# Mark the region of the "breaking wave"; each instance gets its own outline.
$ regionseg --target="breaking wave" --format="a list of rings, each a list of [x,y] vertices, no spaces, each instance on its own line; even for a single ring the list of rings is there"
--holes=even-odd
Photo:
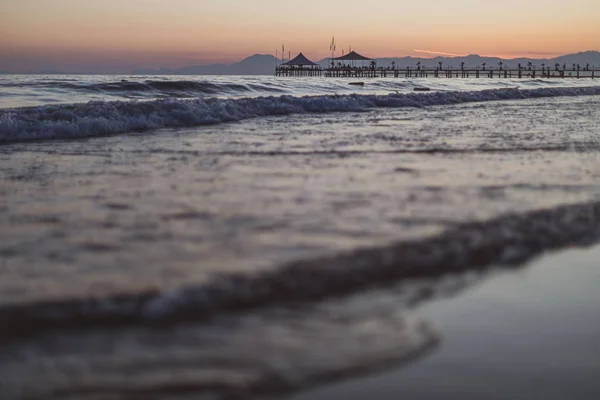
[[[0,143],[40,139],[67,138],[80,138],[104,135],[146,131],[156,129],[190,127],[242,120],[257,117],[309,113],[321,113],[355,111],[364,111],[378,107],[422,107],[463,103],[548,97],[600,95],[600,87],[580,87],[576,88],[541,88],[528,90],[510,89],[496,89],[461,92],[441,92],[377,95],[329,95],[298,97],[289,96],[230,99],[196,99],[192,100],[168,99],[149,101],[115,101],[111,102],[95,101],[84,104],[54,105],[0,110]],[[162,82],[170,85],[187,84],[180,82]]]
[[[233,312],[245,311],[279,305],[317,302],[327,298],[347,295],[413,278],[438,278],[450,274],[482,270],[494,265],[519,265],[543,251],[571,245],[588,244],[600,239],[600,201],[562,206],[520,214],[510,214],[485,222],[472,222],[458,225],[437,236],[415,241],[401,242],[381,248],[360,249],[339,255],[315,259],[295,261],[271,270],[252,274],[234,273],[217,276],[203,284],[193,285],[168,292],[153,291],[119,295],[107,298],[72,299],[23,304],[4,305],[0,307],[0,343],[46,331],[91,328],[105,328],[136,325],[161,326],[189,321],[199,321]]]
[[[218,95],[247,94],[255,92],[263,92],[282,93],[283,90],[272,85],[253,83],[246,84],[226,83],[187,80],[171,81],[160,80],[130,81],[126,80],[111,82],[93,83],[81,82],[74,80],[58,80],[54,79],[32,82],[16,82],[0,83],[0,87],[37,88],[94,93],[124,93],[131,96],[148,94],[154,96],[189,96],[196,97],[200,95]]]

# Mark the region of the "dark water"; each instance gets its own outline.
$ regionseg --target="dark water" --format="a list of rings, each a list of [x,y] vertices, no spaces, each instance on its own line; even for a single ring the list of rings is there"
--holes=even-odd
[[[431,93],[409,94],[411,81],[372,82],[373,92],[315,95],[316,85],[331,85],[323,93],[335,92],[338,81],[313,80],[300,92],[313,96],[299,98],[289,82],[268,78],[216,79],[217,94],[195,92],[210,86],[199,80],[126,82],[64,77],[63,82],[44,83],[44,79],[3,81],[3,91],[34,91],[37,97],[50,88],[95,102],[21,107],[17,100],[0,113],[0,274],[0,365],[6,398],[122,398],[155,396],[205,396],[213,398],[287,392],[340,377],[371,371],[433,352],[442,337],[414,308],[420,303],[477,282],[491,265],[513,268],[544,250],[592,242],[598,238],[600,207],[600,92],[597,86],[557,87],[555,83],[525,80],[521,89],[496,89],[503,82],[468,82]],[[145,101],[123,101],[124,93],[142,92]],[[243,95],[250,84],[264,85],[251,98]],[[156,91],[175,91],[178,95],[157,101]],[[195,99],[182,99],[181,92],[192,90]],[[382,85],[406,85],[399,93]],[[285,93],[260,97],[273,88]],[[120,102],[107,101],[115,93]],[[436,79],[431,85],[449,85]]]

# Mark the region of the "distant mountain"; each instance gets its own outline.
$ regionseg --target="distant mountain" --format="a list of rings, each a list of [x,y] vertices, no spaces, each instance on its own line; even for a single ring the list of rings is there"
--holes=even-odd
[[[459,67],[463,61],[467,67],[471,67],[482,66],[484,62],[489,68],[497,68],[499,63],[502,62],[504,67],[509,68],[516,68],[520,64],[525,67],[531,62],[539,68],[543,62],[548,66],[553,66],[557,63],[561,64],[566,64],[570,67],[574,64],[580,64],[582,67],[589,63],[591,66],[595,66],[600,69],[600,52],[596,51],[588,51],[580,53],[571,54],[549,59],[520,58],[510,59],[506,59],[495,57],[489,57],[474,55],[451,57],[419,58],[412,57],[394,58],[381,58],[376,60],[378,66],[389,66],[394,62],[396,67],[401,68],[412,67],[416,66],[418,62],[425,67],[437,67],[440,61],[444,67]],[[327,66],[329,62],[328,58],[318,62],[323,66]]]
[[[600,52],[596,51],[587,51],[574,54],[565,55],[563,56],[557,57],[551,60],[552,63],[557,63],[570,65],[579,63],[580,65],[584,65],[587,63],[600,69]]]
[[[27,74],[46,75],[55,75],[64,74],[64,72],[56,71],[58,70],[48,69],[41,69],[43,70],[33,71],[29,71],[25,73]]]
[[[566,64],[569,70],[574,63],[584,67],[588,64],[600,71],[600,51],[586,51],[547,59],[526,58],[504,59],[496,57],[488,57],[476,55],[453,57],[420,58],[416,57],[384,58],[376,58],[377,66],[391,66],[393,61],[396,68],[415,67],[419,61],[421,66],[432,68],[437,66],[440,61],[444,67],[459,68],[463,61],[466,67],[476,67],[486,63],[487,68],[498,68],[498,63],[502,61],[504,68],[516,68],[520,64],[526,68],[528,62],[532,62],[538,69],[542,63],[553,68],[556,63],[561,65]],[[273,75],[275,67],[279,61],[273,55],[255,54],[236,63],[228,64],[223,63],[206,65],[194,65],[181,68],[144,68],[131,71],[122,70],[113,72],[117,74],[157,75]],[[66,74],[62,71],[45,69],[43,70],[25,72],[27,74]],[[330,61],[326,58],[316,62],[324,67],[328,66]],[[0,74],[9,74],[9,71],[0,71]],[[89,72],[78,72],[82,74],[94,74]]]
[[[444,67],[460,67],[462,61],[469,67],[481,66],[484,62],[490,68],[497,68],[500,61],[505,68],[515,68],[520,64],[525,67],[529,61],[539,68],[542,63],[552,67],[556,63],[569,65],[578,64],[584,66],[588,63],[600,69],[600,51],[587,51],[548,59],[519,58],[511,59],[504,59],[496,57],[487,57],[475,55],[452,57],[418,58],[413,57],[391,58],[380,58],[376,60],[378,66],[390,66],[394,61],[396,68],[414,67],[419,61],[423,67],[436,67],[440,61]],[[277,62],[275,56],[256,54],[237,63],[229,64],[216,64],[191,66],[175,69],[162,68],[158,69],[139,69],[132,73],[136,74],[152,75],[156,74],[189,75],[272,75]],[[328,65],[330,59],[324,59],[317,62],[324,67]]]
[[[164,68],[158,69],[141,69],[133,72],[135,74],[142,74],[146,75],[161,74],[188,75],[273,75],[277,60],[273,55],[266,55],[256,54],[248,57],[237,63],[231,64],[213,64],[207,65],[191,66],[175,69],[168,69]]]

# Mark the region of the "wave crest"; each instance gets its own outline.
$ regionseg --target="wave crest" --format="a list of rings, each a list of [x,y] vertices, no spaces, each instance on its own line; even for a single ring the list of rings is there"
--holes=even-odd
[[[34,82],[0,83],[0,87],[35,88],[67,90],[79,92],[118,94],[123,93],[129,95],[142,95],[146,94],[154,96],[159,95],[181,96],[218,95],[247,94],[255,92],[265,93],[282,93],[282,89],[269,85],[253,83],[245,84],[187,80],[170,81],[162,80],[129,81],[127,80],[97,83],[84,83],[73,80],[46,80]]]
[[[149,101],[108,102],[96,101],[83,104],[61,105],[50,105],[27,108],[0,110],[0,143],[40,139],[67,138],[79,138],[103,135],[145,131],[163,128],[192,127],[266,116],[305,113],[320,113],[354,111],[364,111],[377,107],[420,107],[475,102],[524,99],[546,97],[600,95],[600,87],[582,87],[578,88],[543,88],[527,90],[511,89],[495,89],[479,91],[418,93],[379,95],[334,95],[295,97],[289,96],[234,99],[205,99],[183,100],[169,99]]]
[[[347,295],[381,285],[389,285],[404,279],[417,278],[438,278],[448,274],[481,270],[494,265],[519,265],[543,251],[571,245],[589,244],[600,238],[600,201],[562,206],[551,209],[504,216],[485,222],[473,222],[459,225],[438,236],[421,240],[399,243],[381,248],[361,249],[344,254],[317,259],[296,261],[268,271],[252,274],[229,274],[218,276],[204,284],[193,285],[169,292],[150,291],[98,299],[75,299],[17,305],[0,306],[0,318],[4,323],[0,328],[0,343],[24,336],[55,329],[80,329],[88,327],[109,327],[156,323],[161,324],[205,319],[228,312],[237,312],[289,303],[315,302],[328,297]]]

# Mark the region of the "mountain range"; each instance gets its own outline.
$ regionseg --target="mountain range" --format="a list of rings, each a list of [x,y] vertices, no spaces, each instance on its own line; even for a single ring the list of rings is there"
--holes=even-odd
[[[444,66],[459,67],[463,61],[467,67],[481,66],[484,62],[489,67],[497,67],[500,61],[505,68],[515,68],[520,64],[525,67],[530,61],[539,68],[543,62],[548,66],[553,66],[557,63],[561,65],[566,64],[569,68],[574,64],[579,64],[583,67],[587,64],[600,69],[600,51],[588,51],[546,59],[521,58],[507,59],[474,55],[451,57],[419,58],[413,57],[391,58],[380,58],[376,60],[378,66],[389,66],[393,63],[398,68],[414,67],[418,63],[426,67],[436,67],[440,61]],[[134,74],[150,75],[159,74],[186,75],[272,75],[278,60],[272,55],[255,54],[236,63],[230,64],[217,64],[189,66],[175,69],[164,68],[158,69],[139,69],[132,72]],[[328,65],[330,59],[326,58],[317,62],[324,67]]]

